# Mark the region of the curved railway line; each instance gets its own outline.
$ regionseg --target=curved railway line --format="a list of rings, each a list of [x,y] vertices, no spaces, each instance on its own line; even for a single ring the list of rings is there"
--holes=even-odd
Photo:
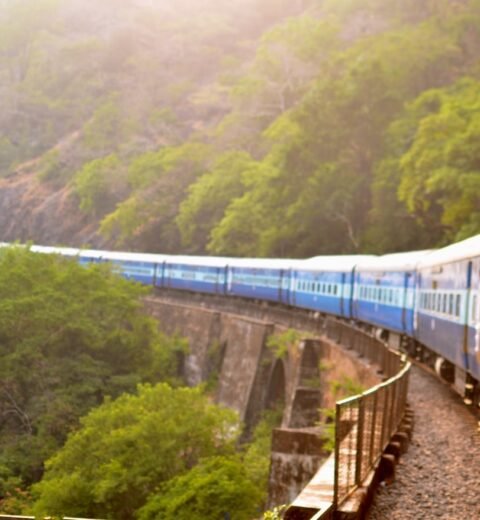
[[[367,516],[368,520],[417,520],[421,519],[476,520],[480,518],[480,500],[477,495],[480,484],[480,433],[477,428],[477,420],[471,408],[466,407],[462,399],[448,383],[438,377],[433,370],[415,361],[410,377],[409,404],[415,418],[412,440],[406,453],[402,455],[396,467],[396,476],[392,482],[382,483],[376,492]],[[317,332],[319,324],[313,327],[312,314],[305,311],[295,310],[273,304],[256,305],[245,300],[244,313],[261,317],[268,308],[277,314],[278,319],[307,331]],[[227,309],[232,305],[231,301],[212,296],[187,294],[174,291],[176,299],[193,301],[200,305]]]
[[[480,519],[480,501],[477,494],[480,481],[480,437],[475,416],[462,402],[480,406],[480,385],[477,375],[480,361],[480,253],[472,260],[472,245],[480,251],[480,236],[431,254],[423,267],[417,268],[419,253],[408,253],[367,260],[357,270],[351,258],[340,258],[349,265],[339,267],[340,257],[319,257],[302,262],[293,269],[280,260],[238,260],[238,265],[224,265],[225,259],[200,259],[188,256],[159,261],[158,256],[35,247],[35,252],[56,253],[75,258],[82,264],[107,261],[116,265],[120,273],[164,292],[183,293],[181,299],[195,300],[202,305],[219,305],[223,310],[236,300],[245,302],[245,312],[255,315],[270,307],[287,326],[325,335],[346,347],[355,349],[382,368],[384,376],[395,378],[384,361],[392,355],[400,360],[398,354],[388,350],[385,332],[390,331],[389,345],[403,348],[421,358],[455,386],[458,393],[427,370],[413,369],[408,400],[415,415],[415,431],[410,449],[397,468],[397,480],[382,486],[369,513],[370,519],[415,519],[442,518],[456,520]],[[354,485],[350,486],[349,475],[347,491],[360,490],[366,443],[377,448],[376,435],[377,398],[371,410],[365,411],[363,403],[356,405],[358,426],[357,442],[347,449],[357,454]],[[383,446],[385,435],[392,435],[401,418],[396,414],[405,410],[406,385],[400,390],[392,387],[377,404],[388,412],[377,413],[385,423],[381,428],[379,446]],[[465,287],[449,271],[455,270],[468,275]],[[338,471],[336,462],[334,507],[338,506]],[[337,433],[342,424],[337,404]],[[363,440],[363,431],[371,421],[371,429]],[[420,342],[411,333],[420,330]],[[415,266],[407,259],[415,255]],[[342,439],[337,435],[337,451]],[[370,464],[377,455],[368,457]],[[353,424],[352,416],[345,424]]]
[[[383,483],[377,491],[367,518],[371,520],[414,520],[423,519],[474,520],[480,518],[480,499],[477,492],[480,487],[480,435],[475,417],[454,391],[431,373],[418,366],[413,366],[410,378],[409,401],[415,415],[415,424],[413,436],[407,453],[403,455],[397,467],[395,480],[389,484]]]

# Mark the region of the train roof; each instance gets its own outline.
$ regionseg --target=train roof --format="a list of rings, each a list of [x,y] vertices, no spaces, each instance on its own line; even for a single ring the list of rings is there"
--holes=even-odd
[[[438,250],[429,255],[420,263],[420,267],[436,266],[442,264],[446,264],[458,261],[471,259],[476,257],[480,257],[480,235],[475,236],[470,238]]]
[[[431,250],[422,250],[420,251],[406,252],[389,254],[370,258],[358,264],[357,268],[357,272],[395,271],[411,271],[415,269],[420,261],[431,253]]]
[[[160,254],[144,253],[123,252],[111,251],[107,251],[103,252],[101,257],[103,260],[116,261],[140,262],[149,263],[161,263],[170,257],[169,256]]]
[[[169,255],[165,256],[164,260],[168,264],[177,264],[197,266],[220,267],[224,267],[229,264],[230,259],[222,257],[201,256],[179,255]]]
[[[58,254],[64,256],[76,256],[79,254],[80,250],[76,248],[66,247],[43,246],[37,245],[33,245],[29,247],[32,252],[48,254]]]
[[[377,257],[370,255],[333,255],[329,256],[319,256],[299,261],[297,261],[296,270],[320,271],[335,272],[352,271],[356,266],[362,262],[369,261]]]

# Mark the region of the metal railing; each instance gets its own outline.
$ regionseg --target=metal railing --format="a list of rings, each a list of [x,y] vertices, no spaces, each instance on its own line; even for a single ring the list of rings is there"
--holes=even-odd
[[[338,508],[359,487],[376,467],[391,438],[398,428],[404,416],[407,400],[409,376],[411,365],[404,355],[390,349],[381,341],[366,332],[346,323],[327,320],[327,336],[348,348],[353,349],[373,363],[377,364],[387,380],[363,393],[343,400],[336,403],[335,436],[334,508]]]
[[[354,325],[328,318],[326,321],[326,333],[327,337],[349,349],[354,350],[362,357],[364,357],[372,363],[377,365],[386,378],[394,377],[403,367],[402,357],[398,352],[391,349],[384,343],[364,330],[358,328]]]

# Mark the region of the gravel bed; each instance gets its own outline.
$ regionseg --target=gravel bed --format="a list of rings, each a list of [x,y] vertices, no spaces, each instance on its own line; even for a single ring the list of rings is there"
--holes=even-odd
[[[414,520],[425,519],[480,520],[480,434],[477,430],[477,421],[455,393],[432,375],[425,372],[417,367],[413,367],[410,381],[409,402],[415,414],[413,436],[407,453],[402,456],[396,470],[396,477],[394,482],[388,486],[383,484],[377,490],[368,516],[368,520]]]

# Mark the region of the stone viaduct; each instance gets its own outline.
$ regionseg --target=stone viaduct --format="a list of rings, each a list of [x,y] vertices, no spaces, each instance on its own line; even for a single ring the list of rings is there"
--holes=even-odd
[[[308,482],[328,455],[323,448],[322,428],[318,426],[319,409],[333,407],[336,399],[335,390],[342,382],[355,381],[366,388],[376,385],[381,378],[365,360],[352,351],[346,350],[325,337],[325,327],[329,317],[307,311],[245,300],[162,290],[145,300],[148,312],[158,320],[162,331],[188,338],[190,351],[184,360],[184,374],[189,384],[194,385],[216,378],[216,402],[236,410],[249,429],[254,426],[263,410],[277,406],[283,406],[282,426],[273,432],[269,496],[270,504],[290,503]]]

